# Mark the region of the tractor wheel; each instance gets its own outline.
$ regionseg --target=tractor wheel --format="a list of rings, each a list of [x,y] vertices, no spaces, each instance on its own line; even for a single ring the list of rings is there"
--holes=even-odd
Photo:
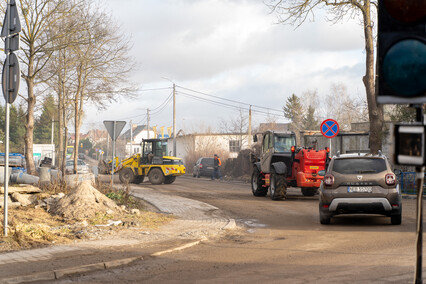
[[[176,180],[176,176],[166,176],[164,182],[164,184],[171,184]]]
[[[274,169],[271,169],[270,180],[270,186],[269,188],[270,192],[270,196],[272,200],[278,200],[285,199],[287,189],[284,175],[276,174]]]
[[[256,166],[253,171],[251,179],[251,183],[252,191],[254,196],[266,196],[267,192],[267,188],[262,186],[264,183],[262,179],[262,176],[259,170],[258,170]]]
[[[306,196],[313,196],[319,191],[317,190],[319,189],[315,188],[302,187],[301,190],[303,195]]]
[[[161,170],[162,169],[156,168],[153,169],[152,168],[148,175],[149,181],[154,185],[158,185],[163,183],[165,178],[163,174]]]
[[[144,176],[142,175],[138,176],[136,176],[133,182],[136,184],[139,184],[143,182],[144,178]]]
[[[132,183],[135,177],[134,173],[133,172],[130,168],[123,168],[119,173],[119,178],[121,182],[121,183],[125,184]]]

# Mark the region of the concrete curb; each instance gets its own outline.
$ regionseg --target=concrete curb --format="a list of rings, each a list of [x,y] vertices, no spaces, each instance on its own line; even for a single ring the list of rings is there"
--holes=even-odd
[[[70,275],[77,274],[92,272],[110,269],[118,267],[129,264],[136,261],[145,259],[141,256],[137,256],[139,257],[134,257],[114,260],[112,261],[96,263],[92,264],[72,267],[56,270],[37,273],[32,274],[6,278],[0,278],[0,283],[9,284],[23,283],[27,282],[40,281],[44,281],[57,280]],[[165,254],[183,250],[197,245],[202,242],[207,240],[207,238],[203,238],[200,240],[191,242],[177,247],[162,251],[157,252],[150,255],[152,257],[157,257]]]

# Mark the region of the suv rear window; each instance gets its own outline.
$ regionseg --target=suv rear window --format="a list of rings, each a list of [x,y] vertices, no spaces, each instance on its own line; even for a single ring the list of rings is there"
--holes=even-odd
[[[387,168],[385,160],[380,158],[350,158],[346,159],[335,159],[333,165],[333,171],[342,174],[355,174],[368,173],[372,173],[372,174],[381,172],[386,170]]]
[[[202,164],[213,165],[214,163],[214,158],[203,158],[201,162]]]

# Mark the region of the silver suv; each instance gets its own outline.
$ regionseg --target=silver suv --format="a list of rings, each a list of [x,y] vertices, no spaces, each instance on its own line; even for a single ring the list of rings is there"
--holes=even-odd
[[[332,216],[343,214],[382,214],[390,217],[392,225],[400,225],[402,218],[402,200],[399,185],[395,176],[386,157],[379,153],[379,155],[363,154],[352,154],[338,155],[332,158],[326,173],[324,170],[321,174],[325,175],[320,187],[319,210],[321,224],[329,224]]]

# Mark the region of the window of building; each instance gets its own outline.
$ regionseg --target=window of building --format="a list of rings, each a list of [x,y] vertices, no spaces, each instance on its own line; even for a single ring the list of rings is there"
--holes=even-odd
[[[232,152],[239,152],[241,149],[241,140],[230,140],[229,143],[229,151]]]

